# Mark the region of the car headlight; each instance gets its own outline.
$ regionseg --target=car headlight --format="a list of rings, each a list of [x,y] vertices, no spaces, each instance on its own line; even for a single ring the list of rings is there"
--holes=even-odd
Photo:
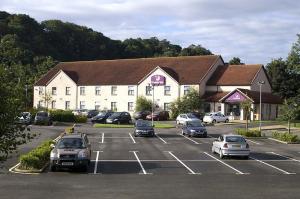
[[[78,158],[86,158],[88,155],[86,151],[84,150],[80,151],[78,154]]]
[[[137,134],[138,133],[142,132],[142,130],[136,130]]]
[[[51,151],[50,156],[50,158],[58,158],[58,153],[56,153],[53,151]]]
[[[189,131],[192,133],[196,132],[196,131],[192,129],[192,130]]]

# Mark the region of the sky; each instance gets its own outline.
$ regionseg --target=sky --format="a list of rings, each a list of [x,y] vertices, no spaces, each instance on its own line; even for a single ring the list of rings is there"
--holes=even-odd
[[[127,38],[143,38],[156,37],[169,40],[172,44],[178,44],[183,47],[187,47],[191,44],[199,44],[217,54],[221,55],[225,61],[229,61],[233,57],[239,57],[244,62],[248,64],[268,64],[271,60],[281,57],[285,59],[290,50],[293,43],[297,41],[297,36],[300,32],[300,0],[71,0],[0,0],[0,10],[18,14],[27,14],[34,18],[40,22],[44,20],[57,19],[74,23],[86,26],[100,32],[113,39],[123,40]]]

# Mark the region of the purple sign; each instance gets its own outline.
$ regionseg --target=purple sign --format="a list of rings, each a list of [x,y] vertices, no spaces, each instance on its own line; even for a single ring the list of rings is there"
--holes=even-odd
[[[226,99],[225,102],[240,102],[245,101],[246,98],[239,92],[237,91],[235,92]]]
[[[158,86],[159,85],[165,85],[165,77],[161,75],[154,75],[152,76],[151,77],[151,84],[154,85]]]

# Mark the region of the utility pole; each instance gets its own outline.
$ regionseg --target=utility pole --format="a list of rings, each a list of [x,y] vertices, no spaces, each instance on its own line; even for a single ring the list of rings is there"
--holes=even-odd
[[[259,81],[258,84],[260,88],[260,116],[259,120],[260,118],[259,125],[259,130],[261,133],[261,124],[262,116],[261,118],[262,114],[262,93],[261,89],[263,84],[265,84],[265,82],[263,81]]]

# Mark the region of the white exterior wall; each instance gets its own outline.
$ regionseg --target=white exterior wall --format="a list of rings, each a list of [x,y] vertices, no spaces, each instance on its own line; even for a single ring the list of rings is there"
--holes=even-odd
[[[230,92],[234,90],[239,88],[242,89],[246,89],[250,90],[251,88],[251,86],[206,86],[206,91],[225,92]]]
[[[262,81],[266,82],[264,83],[266,84],[263,84],[261,88],[262,88],[262,92],[263,92],[271,93],[271,87],[268,79],[263,69],[261,68],[253,82],[253,84],[251,86],[250,90],[257,91],[259,91],[259,86],[257,82]]]
[[[147,96],[146,93],[146,86],[148,86],[151,82],[151,76],[156,75],[161,75],[165,77],[165,85],[171,87],[170,95],[164,95],[164,86],[155,86],[154,91],[154,99],[155,103],[159,106],[159,110],[164,108],[164,103],[170,103],[177,99],[179,95],[179,90],[180,86],[179,86],[178,82],[168,75],[166,72],[159,68],[158,68],[155,70],[144,79],[138,86],[138,95],[141,96],[145,96],[147,99],[152,100],[153,96]]]

